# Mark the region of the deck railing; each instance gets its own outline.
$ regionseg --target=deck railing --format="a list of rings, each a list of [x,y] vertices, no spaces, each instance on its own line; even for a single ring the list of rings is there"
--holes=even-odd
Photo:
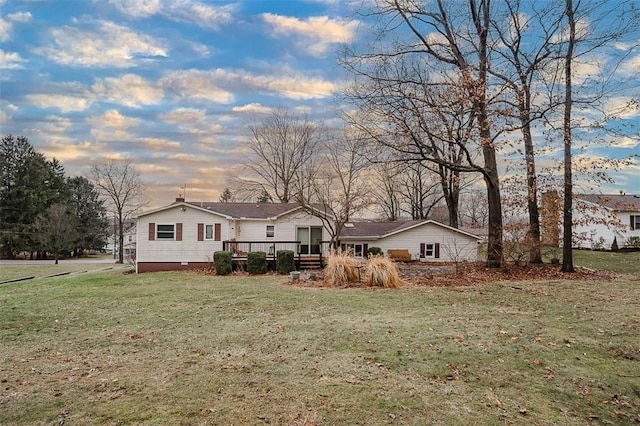
[[[247,253],[261,251],[266,253],[269,258],[276,255],[277,251],[282,250],[291,250],[296,254],[300,253],[298,249],[301,241],[238,241],[228,240],[223,242],[223,251],[229,251],[236,256],[246,256]]]
[[[247,254],[251,252],[256,252],[260,251],[266,253],[267,260],[275,261],[277,252],[281,250],[289,250],[294,252],[296,262],[298,269],[300,266],[300,261],[301,257],[310,258],[317,258],[321,266],[324,264],[322,254],[324,244],[314,246],[304,245],[299,241],[245,241],[225,240],[223,243],[223,251],[230,251],[235,259],[246,259]]]

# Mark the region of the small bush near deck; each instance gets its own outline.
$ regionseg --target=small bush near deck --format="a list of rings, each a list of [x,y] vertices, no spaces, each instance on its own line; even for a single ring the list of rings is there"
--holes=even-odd
[[[232,270],[232,253],[229,251],[215,251],[214,254],[214,265],[217,275],[228,275]]]
[[[262,274],[266,273],[267,268],[266,257],[266,253],[262,251],[258,251],[254,252],[249,252],[247,255],[247,272],[253,275],[258,274]]]
[[[628,238],[625,243],[625,247],[640,248],[640,236],[632,236]]]
[[[365,276],[369,281],[371,285],[389,288],[398,288],[402,287],[403,283],[398,274],[395,263],[390,259],[379,257],[371,257],[368,261],[365,268]]]
[[[369,247],[367,251],[367,253],[373,256],[379,256],[383,254],[383,250],[379,247],[375,247]]]
[[[295,270],[295,266],[294,253],[292,250],[278,250],[276,253],[276,271],[280,274],[287,274],[290,272]]]
[[[325,266],[325,278],[327,283],[331,286],[335,286],[344,285],[358,280],[358,272],[356,268],[358,264],[357,260],[345,251],[337,250],[339,251],[332,251],[329,255],[326,268]]]

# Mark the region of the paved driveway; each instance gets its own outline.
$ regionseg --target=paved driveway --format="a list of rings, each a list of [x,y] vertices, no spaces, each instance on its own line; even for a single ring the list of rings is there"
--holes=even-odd
[[[81,258],[63,259],[59,260],[59,265],[93,264],[114,264],[116,259],[105,257],[98,257],[94,258],[92,257],[90,258]],[[40,265],[55,264],[55,260],[0,260],[0,265]]]

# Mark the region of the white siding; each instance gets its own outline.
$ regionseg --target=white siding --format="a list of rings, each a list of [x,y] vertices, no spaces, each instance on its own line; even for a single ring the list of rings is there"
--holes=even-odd
[[[239,241],[269,241],[277,239],[280,239],[278,235],[278,226],[275,227],[275,233],[276,237],[272,238],[266,238],[266,227],[268,224],[272,225],[276,225],[274,221],[264,220],[239,220],[236,225],[236,239]]]
[[[573,220],[574,224],[573,229],[573,246],[578,248],[595,249],[601,249],[610,250],[615,237],[619,248],[623,247],[627,239],[632,236],[636,236],[640,237],[640,229],[630,230],[630,215],[640,215],[640,212],[616,212],[600,207],[594,207],[591,203],[586,208],[584,202],[577,199],[573,214]]]
[[[310,227],[323,227],[323,235],[322,237],[325,241],[329,239],[329,234],[328,229],[324,228],[322,220],[319,218],[302,211],[297,211],[279,218],[275,229],[276,235],[279,240],[293,241],[297,240],[297,227],[303,226]]]
[[[474,238],[430,223],[404,231],[379,240],[369,241],[362,241],[368,243],[369,247],[377,246],[386,251],[390,249],[407,249],[415,258],[419,258],[421,243],[431,244],[440,243],[440,258],[431,257],[420,260],[437,262],[458,261],[462,260],[477,261],[478,241]]]
[[[137,226],[137,262],[208,262],[212,261],[214,251],[222,250],[222,241],[228,239],[229,227],[225,218],[211,213],[204,212],[194,208],[186,207],[186,211],[182,211],[180,206],[140,217]],[[162,224],[173,224],[182,223],[182,241],[168,240],[149,240],[149,223]],[[198,241],[198,223],[209,224],[221,223],[221,241],[208,240]]]

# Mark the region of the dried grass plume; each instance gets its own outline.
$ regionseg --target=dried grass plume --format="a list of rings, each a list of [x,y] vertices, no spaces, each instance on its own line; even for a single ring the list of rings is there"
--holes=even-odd
[[[403,287],[404,283],[399,276],[395,263],[391,260],[387,258],[376,256],[371,256],[368,261],[365,268],[365,276],[371,285],[375,286],[379,286],[387,288],[398,288]]]
[[[332,250],[328,256],[327,265],[325,268],[325,280],[328,285],[335,286],[345,285],[358,280],[358,273],[356,269],[358,262],[349,252],[340,250]]]

